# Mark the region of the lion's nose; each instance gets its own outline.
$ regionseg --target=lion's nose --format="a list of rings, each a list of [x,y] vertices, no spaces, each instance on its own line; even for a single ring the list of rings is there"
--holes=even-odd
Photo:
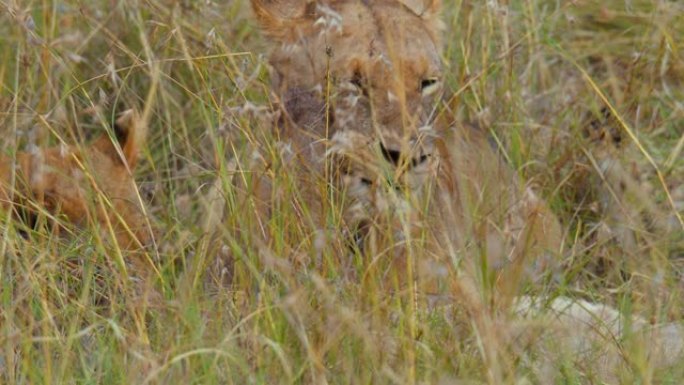
[[[398,167],[406,158],[408,160],[407,163],[410,168],[416,167],[421,164],[428,160],[430,156],[429,154],[423,154],[415,156],[406,156],[406,154],[402,154],[401,150],[391,148],[382,143],[380,143],[381,152],[384,158],[389,162]]]

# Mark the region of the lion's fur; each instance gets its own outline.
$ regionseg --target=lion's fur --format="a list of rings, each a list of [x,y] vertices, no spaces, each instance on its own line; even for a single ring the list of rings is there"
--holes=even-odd
[[[331,166],[334,182],[343,197],[345,225],[362,240],[363,253],[375,257],[383,250],[400,265],[406,264],[407,244],[419,239],[427,251],[418,263],[432,266],[426,271],[452,269],[455,259],[482,265],[475,260],[484,255],[499,285],[504,274],[519,281],[524,270],[531,272],[525,276],[540,276],[561,253],[562,234],[558,222],[543,200],[538,199],[492,148],[483,129],[458,125],[449,117],[438,119],[442,76],[440,6],[439,1],[251,1],[262,30],[276,43],[270,58],[273,84],[283,113],[278,126],[280,138],[290,142],[305,164],[320,176],[327,172],[320,167],[325,157]]]
[[[16,157],[0,156],[0,207],[18,214],[45,212],[55,218],[64,218],[68,222],[78,225],[96,224],[105,238],[115,240],[121,249],[137,249],[150,242],[150,235],[132,173],[137,163],[139,148],[144,137],[144,132],[136,113],[129,109],[116,120],[112,137],[105,133],[89,145],[60,145],[48,148],[34,148],[28,151],[16,153]]]
[[[444,294],[467,308],[479,330],[492,322],[503,308],[521,313],[493,333],[511,333],[511,344],[521,347],[514,325],[523,325],[522,334],[529,336],[535,330],[524,323],[527,316],[546,320],[543,325],[558,324],[528,351],[547,355],[550,344],[561,333],[568,342],[566,353],[588,356],[580,349],[587,344],[610,344],[608,356],[599,368],[608,378],[621,368],[619,345],[599,331],[613,331],[621,313],[607,306],[556,299],[548,309],[531,302],[534,297],[517,297],[521,282],[538,279],[558,265],[563,252],[563,231],[554,213],[501,157],[484,128],[461,124],[445,111],[439,111],[442,77],[440,2],[427,0],[320,0],[252,0],[254,12],[264,33],[276,44],[270,57],[274,91],[282,116],[276,125],[276,133],[291,149],[289,169],[295,172],[312,208],[322,200],[313,186],[325,177],[331,179],[339,194],[350,240],[367,258],[369,270],[385,258],[391,289],[411,287],[424,294]],[[633,318],[639,333],[653,332],[660,343],[672,329],[679,338],[683,333],[676,324],[652,329],[640,318]],[[671,355],[682,356],[680,344],[660,355],[653,362],[659,366],[671,364]],[[268,187],[259,200],[268,206],[269,198],[274,196]],[[616,339],[624,337],[621,330],[614,333]],[[494,296],[482,295],[489,287]]]

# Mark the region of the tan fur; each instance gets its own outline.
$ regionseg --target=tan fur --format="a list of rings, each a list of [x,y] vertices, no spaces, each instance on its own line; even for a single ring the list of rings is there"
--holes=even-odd
[[[643,371],[665,370],[680,363],[684,354],[684,325],[680,323],[651,324],[646,320],[634,315],[630,317],[607,305],[561,297],[552,300],[530,297],[518,297],[511,307],[516,317],[501,327],[509,333],[508,338],[524,358],[538,357],[533,369],[534,374],[540,383],[556,383],[562,378],[560,366],[568,361],[585,371],[584,375],[591,381],[603,383],[620,383],[620,379],[634,367],[639,367]],[[636,346],[642,349],[629,349]]]
[[[134,111],[130,110],[123,113],[116,122],[114,135],[120,145],[115,145],[109,135],[103,134],[91,144],[86,146],[59,146],[48,148],[37,148],[30,151],[17,153],[15,159],[0,155],[0,207],[15,212],[37,212],[43,210],[56,217],[61,217],[76,225],[96,224],[107,239],[112,232],[119,247],[125,249],[139,249],[151,240],[131,172],[136,165],[140,142],[142,137],[139,119]]]
[[[479,129],[466,126],[451,127],[436,143],[437,153],[421,168],[414,168],[405,175],[398,175],[396,182],[404,188],[398,191],[383,184],[386,172],[372,145],[365,136],[349,132],[333,137],[330,152],[336,162],[344,162],[347,170],[339,181],[345,192],[347,221],[353,224],[364,224],[367,251],[374,256],[383,253],[404,266],[408,261],[406,243],[412,243],[421,259],[415,262],[416,279],[427,292],[435,292],[443,278],[453,279],[455,275],[448,272],[454,268],[465,269],[470,277],[492,274],[484,279],[499,292],[506,294],[504,301],[510,300],[522,281],[538,279],[546,272],[557,266],[561,248],[562,231],[556,218],[544,202],[529,188],[521,184],[519,178],[497,155],[489,145],[485,136]],[[359,182],[363,178],[374,183]],[[403,268],[397,274],[406,274]]]
[[[275,128],[288,149],[283,168],[296,177],[303,199],[313,213],[327,197],[317,191],[325,177],[335,185],[350,242],[359,247],[366,258],[364,278],[379,268],[388,288],[444,300],[444,293],[467,311],[486,357],[496,357],[497,341],[490,338],[497,335],[524,359],[532,359],[532,373],[545,383],[556,381],[558,370],[554,365],[567,355],[576,359],[571,361],[597,368],[599,378],[614,379],[626,366],[620,353],[620,339],[630,337],[623,329],[623,314],[607,306],[562,298],[544,302],[541,297],[517,297],[521,282],[537,279],[557,265],[563,246],[563,233],[558,221],[545,202],[502,160],[483,129],[459,123],[446,113],[435,118],[440,95],[441,65],[439,2],[426,0],[340,0],[318,1],[288,0],[251,0],[262,28],[276,45],[271,58],[274,85],[283,116]],[[654,343],[647,353],[654,367],[667,367],[682,356],[682,325],[673,324],[651,327],[640,317],[631,317],[635,341],[651,338]],[[252,187],[266,216],[281,195],[270,186],[269,167]],[[425,84],[436,87],[427,93],[420,87]],[[324,242],[335,243],[334,239],[319,238]],[[266,164],[258,155],[255,163]],[[669,344],[667,338],[679,339]]]
[[[442,72],[439,11],[440,2],[432,0],[341,0],[319,1],[287,0],[275,1],[253,0],[252,5],[263,30],[276,43],[270,62],[283,116],[278,127],[281,137],[293,145],[295,153],[318,175],[326,174],[320,167],[326,155],[331,161],[332,175],[343,199],[345,223],[369,256],[394,260],[393,281],[401,285],[409,279],[425,281],[428,292],[440,284],[434,283],[462,262],[469,266],[473,275],[482,263],[477,261],[484,256],[498,286],[507,291],[517,284],[522,275],[538,277],[560,253],[562,234],[557,220],[547,207],[498,156],[481,129],[456,125],[452,119],[436,120],[441,91]],[[420,262],[411,258],[416,250],[422,250]]]
[[[323,182],[332,180],[341,208],[346,229],[333,229],[334,234],[346,234],[365,257],[362,282],[378,268],[388,288],[443,299],[443,293],[465,310],[478,342],[478,350],[492,367],[511,359],[511,353],[531,363],[531,374],[548,384],[558,379],[558,362],[572,362],[597,368],[599,378],[612,378],[626,367],[620,352],[622,339],[630,338],[621,325],[632,320],[635,342],[654,341],[647,351],[653,367],[666,367],[680,360],[684,350],[681,343],[682,325],[674,324],[651,326],[639,317],[628,318],[608,306],[563,298],[519,297],[518,285],[527,279],[537,279],[557,263],[563,247],[562,228],[549,208],[501,158],[482,129],[461,124],[446,114],[434,119],[440,92],[421,93],[420,82],[441,76],[438,11],[440,2],[415,0],[395,1],[349,0],[345,1],[251,0],[260,23],[276,45],[271,58],[275,91],[283,118],[275,125],[281,141],[280,165],[273,168],[256,146],[247,170],[261,170],[262,178],[254,178],[247,193],[256,198],[258,231],[266,240],[251,238],[265,265],[285,264],[286,277],[292,274],[289,264],[270,253],[268,220],[271,210],[293,207],[299,219],[307,216],[300,203],[304,202],[314,218],[314,248],[327,241],[344,252],[344,242],[326,236],[325,201],[330,198]],[[296,181],[298,197],[280,193],[270,174],[282,170]],[[240,218],[239,227],[254,238],[254,230],[241,228],[247,220]],[[260,173],[247,172],[245,179]],[[426,12],[416,11],[423,4]]]

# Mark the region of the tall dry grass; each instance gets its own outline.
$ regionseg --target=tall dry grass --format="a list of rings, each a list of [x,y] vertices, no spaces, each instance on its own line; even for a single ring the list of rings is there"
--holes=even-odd
[[[340,244],[322,241],[313,228],[297,178],[282,167],[281,152],[267,124],[270,111],[266,46],[255,27],[246,1],[110,1],[2,0],[0,4],[0,150],[10,154],[27,146],[80,141],[106,128],[123,107],[137,107],[148,118],[149,138],[138,174],[140,191],[160,232],[148,254],[160,272],[154,283],[162,299],[154,303],[142,300],[96,235],[98,229],[79,229],[74,237],[56,237],[46,225],[28,229],[2,212],[0,216],[0,383],[318,383],[478,383],[501,384],[548,383],[599,383],[601,376],[594,361],[566,354],[552,355],[515,333],[525,326],[550,331],[558,320],[539,316],[523,319],[455,306],[431,307],[407,291],[390,296],[367,271],[368,263],[358,252],[345,264],[333,257]],[[479,121],[499,144],[503,156],[552,206],[567,231],[564,267],[550,283],[527,288],[531,292],[604,303],[619,309],[625,321],[637,316],[649,322],[681,324],[683,306],[684,114],[684,9],[678,1],[474,1],[445,1],[447,83],[453,94],[447,104],[460,119]],[[626,336],[616,344],[622,365],[610,383],[681,383],[684,363],[654,371],[646,353],[650,340]],[[265,222],[255,215],[255,167],[268,163],[279,192],[276,214]],[[339,228],[340,214],[333,199],[325,203],[328,228]],[[555,357],[546,373],[539,370],[545,357]],[[259,231],[278,235],[265,245]]]

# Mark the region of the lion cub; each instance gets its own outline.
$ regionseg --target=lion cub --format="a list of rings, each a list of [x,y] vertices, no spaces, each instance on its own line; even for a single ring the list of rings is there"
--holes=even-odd
[[[0,209],[10,210],[15,215],[28,219],[38,212],[45,212],[56,218],[62,218],[74,225],[97,224],[105,238],[115,240],[119,248],[133,250],[143,247],[150,242],[150,235],[132,175],[137,162],[139,148],[143,135],[137,114],[132,109],[120,114],[114,126],[116,145],[106,133],[87,146],[70,146],[64,145],[48,148],[39,148],[26,152],[18,152],[15,159],[0,155]]]
[[[282,114],[277,130],[281,138],[287,141],[314,179],[326,174],[340,196],[345,226],[351,243],[378,266],[387,261],[385,274],[391,284],[402,286],[409,281],[417,282],[429,291],[440,285],[440,277],[452,276],[466,266],[471,276],[478,275],[502,289],[522,275],[538,278],[559,255],[561,246],[561,230],[556,218],[548,208],[501,159],[482,130],[458,124],[439,110],[443,88],[440,0],[331,0],[325,1],[285,0],[281,1],[251,0],[252,6],[263,31],[276,44],[270,58],[273,82]]]

